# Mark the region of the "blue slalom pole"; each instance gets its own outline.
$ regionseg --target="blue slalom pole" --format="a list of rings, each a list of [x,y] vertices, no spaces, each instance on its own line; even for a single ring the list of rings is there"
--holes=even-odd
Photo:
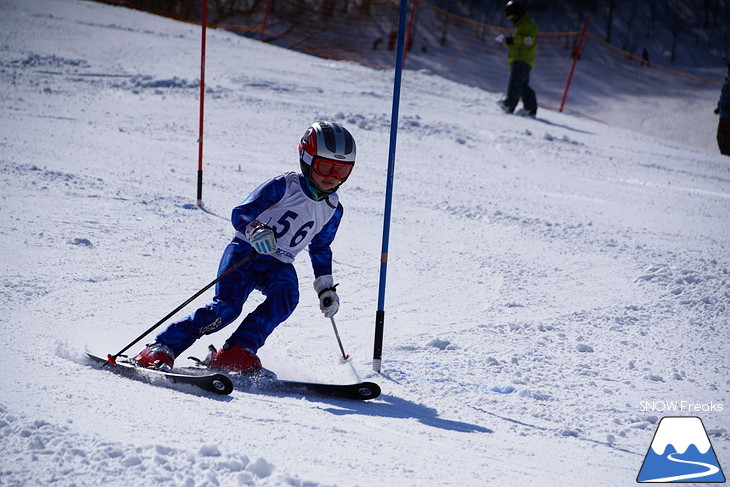
[[[376,318],[373,363],[373,370],[379,374],[381,370],[385,307],[385,297],[391,213],[397,133],[399,105],[404,52],[407,0],[400,0],[400,8],[396,55],[395,75],[391,121],[390,144],[389,149],[384,216],[379,286],[378,308],[376,312]]]

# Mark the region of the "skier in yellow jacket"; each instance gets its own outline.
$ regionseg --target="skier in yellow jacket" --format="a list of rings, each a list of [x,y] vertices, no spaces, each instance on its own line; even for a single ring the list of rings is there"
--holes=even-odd
[[[503,41],[507,47],[508,55],[508,61],[511,71],[506,99],[500,102],[504,111],[512,114],[521,98],[524,109],[517,113],[535,118],[537,111],[537,102],[535,92],[529,85],[530,72],[535,63],[537,48],[538,25],[517,0],[513,0],[508,2],[505,8],[505,15],[514,23],[515,28],[511,36],[507,36]]]

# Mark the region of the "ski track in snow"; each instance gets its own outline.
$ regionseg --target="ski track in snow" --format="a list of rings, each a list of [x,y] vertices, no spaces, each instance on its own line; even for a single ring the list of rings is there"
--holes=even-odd
[[[121,8],[69,0],[0,3],[0,97],[4,109],[0,137],[1,346],[0,351],[0,486],[146,484],[185,486],[527,485],[612,485],[633,483],[662,412],[641,412],[640,400],[688,400],[698,404],[729,403],[730,164],[721,156],[544,110],[538,120],[503,116],[495,105],[501,95],[461,86],[423,72],[405,72],[399,132],[389,267],[383,375],[370,372],[387,155],[392,72],[303,56],[214,30],[209,31],[204,202],[217,218],[194,207],[197,146],[199,33],[196,27]],[[227,215],[260,181],[296,167],[295,143],[310,122],[331,118],[350,128],[358,141],[358,165],[341,193],[346,212],[333,249],[342,308],[336,319],[346,351],[354,357],[350,366],[337,365],[339,351],[329,322],[320,316],[306,254],[297,260],[302,296],[297,310],[260,352],[264,364],[284,378],[340,382],[372,379],[383,387],[382,398],[365,403],[236,391],[228,398],[215,398],[186,387],[157,387],[99,371],[83,357],[84,346],[101,353],[113,353],[213,278],[220,254],[233,233]],[[721,465],[729,464],[728,409],[702,413]],[[204,356],[207,343],[222,344],[225,331],[198,341],[186,355]],[[254,295],[243,310],[251,310],[262,298]],[[177,317],[210,299],[206,294]]]

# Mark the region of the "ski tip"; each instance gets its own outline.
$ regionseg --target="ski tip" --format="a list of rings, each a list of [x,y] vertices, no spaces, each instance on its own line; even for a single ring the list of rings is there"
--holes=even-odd
[[[381,395],[381,389],[378,384],[371,382],[363,382],[358,385],[357,393],[359,397],[358,398],[363,400],[367,400],[376,398]]]

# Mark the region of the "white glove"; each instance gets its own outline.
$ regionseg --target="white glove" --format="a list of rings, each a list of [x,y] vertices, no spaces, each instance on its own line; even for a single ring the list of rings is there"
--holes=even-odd
[[[496,42],[501,44],[502,43],[505,41],[505,35],[502,33],[500,33],[495,39]]]
[[[277,249],[277,242],[272,228],[257,221],[247,225],[245,232],[246,237],[253,248],[260,254],[269,254],[274,253]]]
[[[318,295],[320,302],[320,308],[326,318],[332,318],[337,312],[339,308],[339,298],[336,292],[336,288],[337,284],[333,284],[333,277],[330,275],[324,275],[315,279],[314,284],[314,288]]]

